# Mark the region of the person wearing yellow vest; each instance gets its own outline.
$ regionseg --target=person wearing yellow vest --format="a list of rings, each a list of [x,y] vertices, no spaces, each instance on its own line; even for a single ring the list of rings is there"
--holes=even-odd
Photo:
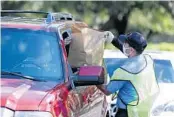
[[[112,75],[109,83],[105,85],[98,85],[97,87],[103,92],[107,95],[117,93],[117,102],[118,110],[116,116],[117,117],[150,117],[150,114],[152,106],[159,92],[159,88],[156,79],[154,69],[154,64],[152,58],[148,55],[142,54],[147,45],[147,43],[142,34],[135,32],[124,35],[120,35],[118,38],[114,38],[114,36],[111,32],[107,31],[103,33],[105,33],[106,38],[106,42],[110,42],[116,47],[122,51],[128,58],[122,63],[121,64],[117,70],[116,68]]]

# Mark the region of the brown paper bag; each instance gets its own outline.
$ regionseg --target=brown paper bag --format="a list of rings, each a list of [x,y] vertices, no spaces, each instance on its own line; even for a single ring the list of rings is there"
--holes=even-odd
[[[74,67],[78,67],[86,65],[102,65],[104,49],[104,37],[103,32],[98,31],[93,29],[91,29],[87,27],[79,27],[73,26],[72,31],[72,41],[70,46],[68,60],[71,66]]]

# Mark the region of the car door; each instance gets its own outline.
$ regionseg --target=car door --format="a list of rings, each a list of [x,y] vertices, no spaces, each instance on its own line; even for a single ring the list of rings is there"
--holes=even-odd
[[[97,117],[104,117],[106,116],[107,106],[106,96],[94,85],[90,85],[92,86],[82,86],[77,88],[80,92],[78,93],[81,93],[83,101],[83,110],[81,110],[81,112],[80,117],[90,117],[95,115]],[[79,90],[83,90],[84,91],[81,91]]]
[[[87,99],[89,106],[90,104],[88,111],[85,115],[85,117],[87,117],[88,115],[88,117],[96,115],[94,116],[99,117],[104,117],[106,114],[107,107],[106,96],[95,86],[88,86],[85,91],[86,91],[86,95],[87,93],[89,97]]]
[[[89,117],[95,115],[97,117],[102,117],[103,114],[103,117],[104,117],[106,109],[106,105],[105,101],[106,102],[104,94],[100,91],[99,90],[96,86],[79,86],[74,89],[76,93],[75,95],[79,97],[79,99],[78,97],[80,103],[79,103],[78,107],[80,107],[78,113],[76,113],[76,116],[81,117]]]
[[[88,86],[86,90],[86,91],[89,95],[89,98],[88,99],[90,107],[88,111],[88,114],[85,115],[90,116],[96,115],[94,116],[98,117],[105,117],[107,112],[107,106],[108,106],[107,104],[106,95],[104,95],[104,93],[99,90],[96,86]],[[105,78],[107,78],[107,74],[105,65],[103,62],[103,66],[105,67]]]
[[[76,87],[75,89],[77,93],[76,95],[80,96],[79,97],[80,107],[82,108],[79,108],[79,111],[76,115],[79,117],[86,117],[86,113],[88,113],[90,106],[89,99],[90,95],[88,91],[87,93],[88,87],[89,86],[78,86],[80,87]]]

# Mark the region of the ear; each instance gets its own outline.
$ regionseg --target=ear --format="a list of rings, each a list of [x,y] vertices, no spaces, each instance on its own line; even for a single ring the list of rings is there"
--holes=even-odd
[[[135,49],[131,47],[130,46],[130,51],[133,52],[135,51]]]
[[[136,50],[134,48],[130,47],[130,53],[136,53]]]

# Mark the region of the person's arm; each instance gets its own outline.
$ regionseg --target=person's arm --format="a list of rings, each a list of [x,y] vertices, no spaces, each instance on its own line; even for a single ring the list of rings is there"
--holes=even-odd
[[[123,47],[122,46],[123,44],[122,43],[118,38],[114,37],[111,43],[117,48],[121,51],[123,52]]]
[[[122,37],[122,36],[121,34],[118,38],[113,35],[112,32],[108,31],[105,31],[104,34],[105,40],[107,43],[111,43],[117,48],[121,51],[123,52],[123,48],[122,47],[124,40]]]
[[[107,85],[97,85],[97,88],[101,90],[105,95],[108,95],[113,94],[107,90]]]
[[[98,85],[97,88],[99,88],[105,95],[109,95],[114,93],[123,87],[126,81],[109,81],[111,82],[107,85]]]

